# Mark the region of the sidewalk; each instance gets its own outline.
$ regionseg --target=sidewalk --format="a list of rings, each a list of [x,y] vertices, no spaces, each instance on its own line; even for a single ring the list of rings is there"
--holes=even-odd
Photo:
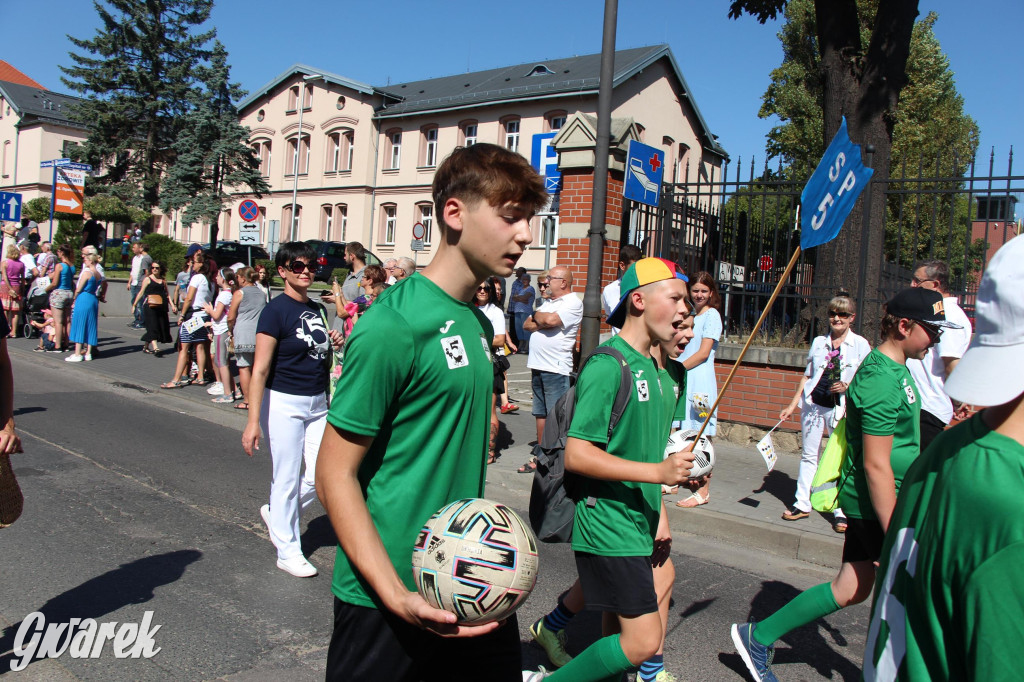
[[[665,497],[677,542],[683,544],[687,533],[748,547],[760,548],[766,553],[829,566],[839,565],[843,537],[833,532],[829,521],[814,511],[809,518],[794,522],[782,521],[780,514],[793,500],[799,455],[782,451],[771,474],[753,446],[745,448],[720,440],[715,445],[717,464],[712,478],[710,504],[694,509],[679,509],[673,504],[687,494]],[[163,399],[164,395],[203,406],[204,417],[240,432],[244,425],[246,413],[231,406],[212,404],[205,387],[189,386],[181,389],[161,390],[159,385],[172,379],[176,357],[171,345],[161,358],[141,353],[141,331],[126,327],[129,317],[100,317],[100,345],[93,362],[66,364],[63,354],[32,352],[39,339],[8,339],[10,355],[24,361],[64,367],[69,371],[87,371]],[[531,413],[530,375],[524,354],[510,357],[509,396],[521,406],[518,412],[500,417],[511,441],[502,451],[499,461],[488,469],[488,486],[500,486],[527,507],[533,476],[518,474],[515,470],[531,456],[529,443],[535,436],[535,423]]]

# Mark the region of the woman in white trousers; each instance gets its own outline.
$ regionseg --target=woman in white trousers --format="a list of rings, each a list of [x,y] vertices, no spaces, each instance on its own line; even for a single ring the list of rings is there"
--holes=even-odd
[[[794,521],[808,517],[811,511],[810,488],[817,466],[822,443],[838,423],[845,411],[845,393],[856,371],[872,348],[865,338],[851,331],[851,325],[855,318],[854,304],[848,295],[842,294],[831,299],[828,308],[830,335],[815,337],[809,350],[806,370],[789,405],[780,412],[780,419],[787,420],[799,406],[801,416],[802,438],[802,455],[799,469],[795,503],[782,514],[783,520]],[[833,513],[833,530],[838,533],[844,533],[848,525],[841,509],[837,508]]]

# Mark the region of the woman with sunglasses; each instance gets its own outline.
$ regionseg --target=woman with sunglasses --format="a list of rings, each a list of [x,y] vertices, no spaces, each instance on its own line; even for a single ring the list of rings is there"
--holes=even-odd
[[[501,308],[496,305],[497,297],[493,283],[488,279],[478,286],[474,297],[473,302],[491,323],[493,334],[491,342],[492,364],[494,375],[494,385],[491,400],[491,423],[489,443],[488,464],[494,464],[498,458],[497,447],[497,436],[500,428],[497,413],[497,396],[504,392],[505,374],[510,365],[504,351],[506,336],[505,320]],[[503,405],[502,413],[506,412]]]
[[[168,310],[177,315],[177,308],[174,302],[170,298],[166,280],[161,263],[153,262],[148,273],[141,282],[139,292],[133,304],[136,308],[142,301],[146,302],[143,307],[145,332],[141,338],[144,343],[142,352],[160,357],[161,353],[159,343],[171,343],[173,340],[170,333]]]
[[[854,375],[872,349],[865,338],[851,331],[851,326],[856,316],[854,303],[848,294],[841,293],[829,301],[828,310],[830,334],[816,337],[809,350],[806,370],[789,405],[779,414],[780,420],[788,420],[799,406],[803,445],[794,504],[781,515],[784,520],[791,521],[807,518],[811,512],[810,487],[816,470],[822,443],[832,431],[845,412],[845,394]],[[841,509],[837,508],[833,513],[832,525],[835,532],[844,533],[847,528],[847,520]]]
[[[242,435],[242,445],[248,455],[253,456],[258,448],[261,429],[266,441],[273,465],[269,503],[259,509],[277,553],[277,568],[297,577],[313,577],[318,571],[302,553],[300,534],[300,513],[316,500],[315,481],[316,461],[325,427],[328,407],[328,362],[333,356],[331,347],[340,348],[342,338],[338,331],[328,330],[325,306],[309,299],[308,292],[317,266],[315,249],[306,242],[288,242],[281,246],[275,257],[278,273],[284,282],[284,294],[276,297],[262,309],[256,328],[255,351],[249,388],[248,422]]]
[[[185,387],[193,383],[202,386],[210,383],[205,378],[205,371],[209,354],[209,327],[203,324],[190,331],[182,325],[196,317],[207,319],[203,307],[212,300],[213,290],[208,275],[208,262],[202,251],[198,251],[192,255],[191,265],[192,273],[178,319],[179,333],[179,348],[175,372],[171,381],[160,385],[161,389],[169,389]],[[194,345],[196,353],[196,362],[198,369],[197,379],[194,383],[187,373],[190,350]]]

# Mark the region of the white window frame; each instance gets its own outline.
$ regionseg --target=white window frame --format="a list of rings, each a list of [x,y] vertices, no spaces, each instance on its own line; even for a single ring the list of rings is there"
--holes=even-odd
[[[551,129],[551,132],[557,132],[564,126],[567,119],[566,115],[559,115],[555,116],[552,116],[549,121],[549,125]]]
[[[384,240],[384,244],[394,246],[397,228],[397,206],[393,205],[383,207],[385,221]]]
[[[419,206],[420,214],[419,222],[424,226],[424,234],[423,241],[425,246],[429,246],[432,242],[433,214],[433,204],[422,204]]]
[[[343,170],[351,171],[352,169],[354,158],[354,131],[348,130],[350,131],[344,131],[342,135],[346,142],[346,165]]]
[[[338,221],[340,228],[340,237],[337,241],[346,241],[347,221],[348,217],[347,212],[347,204],[337,204],[335,208],[337,213]]]
[[[402,131],[395,131],[388,134],[391,146],[391,152],[390,165],[388,168],[391,170],[395,170],[400,169],[402,138]]]
[[[507,120],[504,124],[505,138],[505,148],[514,152],[518,152],[520,135],[520,119],[516,118]]]
[[[424,167],[433,167],[437,165],[438,131],[438,127],[432,127],[424,131],[425,141],[425,146]]]
[[[466,124],[464,128],[464,146],[468,147],[477,143],[478,135],[478,124],[476,123]]]
[[[342,134],[339,130],[328,134],[328,172],[336,172],[340,170],[341,150],[341,138]]]
[[[323,223],[323,227],[321,239],[328,241],[330,240],[331,231],[333,226],[333,207],[330,205],[324,205],[322,208],[322,215],[326,217]]]

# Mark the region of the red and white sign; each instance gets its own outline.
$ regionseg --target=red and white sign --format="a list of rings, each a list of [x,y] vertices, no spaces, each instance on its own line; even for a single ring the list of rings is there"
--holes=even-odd
[[[83,214],[83,204],[85,177],[85,171],[61,168],[57,168],[56,174],[55,197],[55,211],[72,214]]]
[[[425,228],[423,224],[418,222],[413,225],[412,232],[413,238],[417,240],[422,240],[425,236]]]
[[[773,260],[771,256],[767,255],[764,255],[759,258],[758,262],[758,266],[761,271],[769,271],[773,266]]]

